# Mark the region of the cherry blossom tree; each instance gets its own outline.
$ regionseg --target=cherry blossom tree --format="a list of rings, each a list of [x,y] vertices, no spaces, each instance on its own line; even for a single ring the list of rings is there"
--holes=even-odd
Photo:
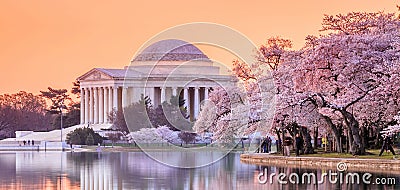
[[[247,132],[249,121],[249,107],[246,103],[247,101],[245,96],[239,88],[235,86],[230,86],[225,88],[219,87],[214,88],[212,92],[209,95],[209,100],[205,102],[194,126],[194,130],[199,134],[203,134],[206,132],[213,132],[213,140],[228,145],[234,141],[234,139],[243,136]]]
[[[397,123],[397,124],[389,126],[383,129],[381,133],[382,133],[382,136],[390,136],[398,134],[400,131],[400,113],[399,111],[398,115],[394,116],[394,118],[393,118]]]
[[[321,36],[307,36],[305,46],[297,51],[288,50],[291,46],[290,41],[277,38],[268,40],[266,45],[262,46],[256,56],[257,62],[250,64],[234,60],[232,72],[239,78],[239,87],[228,89],[217,89],[210,94],[210,103],[205,104],[195,125],[196,131],[206,131],[213,132],[216,138],[223,138],[236,135],[242,132],[249,132],[261,129],[260,126],[269,126],[262,122],[270,121],[271,110],[275,111],[272,127],[274,131],[284,124],[285,118],[287,124],[293,123],[308,127],[318,125],[327,132],[333,133],[337,143],[338,151],[342,152],[341,136],[347,135],[352,154],[364,154],[366,141],[364,137],[368,130],[380,128],[392,122],[392,116],[399,111],[400,83],[399,79],[400,39],[400,21],[394,14],[381,12],[373,13],[352,12],[347,14],[341,14],[334,16],[327,15],[323,18]],[[233,98],[231,94],[241,94],[240,99],[244,104],[234,104],[238,99]],[[244,111],[235,115],[235,109]],[[241,122],[234,123],[237,119]],[[272,86],[270,80],[274,81]]]
[[[134,132],[131,132],[130,134],[134,141],[139,144],[144,143],[144,144],[151,143],[160,143],[167,142],[167,140],[164,140],[161,135],[158,134],[157,129],[158,128],[141,128],[141,129]]]
[[[312,48],[306,47],[300,51],[303,58],[296,63],[295,88],[304,95],[309,96],[303,100],[311,102],[319,109],[325,108],[322,114],[330,118],[329,114],[340,113],[348,130],[350,131],[351,151],[354,154],[361,154],[365,153],[365,148],[360,136],[360,124],[354,113],[350,111],[355,106],[366,100],[380,89],[382,93],[386,92],[385,87],[390,80],[393,68],[398,66],[399,52],[399,21],[393,14],[389,14],[381,13],[350,13],[346,15],[326,16],[323,20],[323,31],[331,31],[328,35],[322,36],[314,40],[316,45]],[[368,101],[373,104],[378,101]]]
[[[175,131],[171,130],[168,126],[159,126],[156,131],[159,136],[163,139],[170,143],[177,144],[181,142],[179,136],[179,131]]]

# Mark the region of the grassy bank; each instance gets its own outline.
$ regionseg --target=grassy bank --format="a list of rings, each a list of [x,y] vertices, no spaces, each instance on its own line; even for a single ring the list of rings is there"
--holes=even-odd
[[[395,149],[396,155],[394,156],[389,152],[384,152],[381,157],[380,155],[379,157],[380,149],[374,149],[368,150],[366,151],[366,155],[359,155],[353,156],[352,154],[348,153],[340,153],[330,152],[326,152],[322,149],[317,149],[316,152],[317,153],[311,154],[300,155],[300,157],[312,157],[331,158],[351,158],[370,159],[396,159],[400,158],[399,154],[398,156],[399,150],[397,149]],[[273,155],[283,155],[280,153],[273,153]],[[295,156],[295,153],[293,152],[292,151],[291,156]]]

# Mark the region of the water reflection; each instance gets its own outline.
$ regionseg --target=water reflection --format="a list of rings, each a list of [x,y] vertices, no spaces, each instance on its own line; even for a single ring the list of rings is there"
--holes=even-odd
[[[325,183],[321,184],[280,184],[275,181],[271,183],[259,184],[258,177],[261,172],[290,174],[295,173],[300,176],[305,173],[314,173],[319,181],[324,173],[328,170],[316,169],[301,169],[271,166],[260,166],[244,164],[240,162],[239,154],[232,153],[221,160],[209,166],[195,169],[180,169],[171,167],[158,163],[141,152],[119,153],[47,152],[28,152],[6,153],[2,152],[0,156],[0,189],[399,189],[400,185],[384,186],[359,184],[359,185]],[[176,162],[185,161],[186,157],[180,153],[160,152],[164,156],[176,159]],[[373,174],[373,178],[380,177],[395,177],[398,184],[400,182],[397,174]],[[212,153],[198,152],[195,159],[200,159],[204,156],[213,156]]]

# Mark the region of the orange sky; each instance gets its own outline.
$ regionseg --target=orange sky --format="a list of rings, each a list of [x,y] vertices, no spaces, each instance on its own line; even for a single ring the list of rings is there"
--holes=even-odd
[[[215,2],[216,0],[186,1],[154,1],[148,0],[144,1],[122,0],[115,1],[95,0],[91,1],[33,0],[28,1],[0,0],[0,94],[7,93],[13,93],[23,90],[35,93],[45,89],[49,86],[56,88],[71,88],[73,81],[79,76],[94,67],[119,68],[129,64],[132,57],[143,43],[161,31],[173,26],[190,22],[212,22],[222,24],[233,28],[241,32],[258,45],[263,44],[267,38],[277,35],[294,40],[295,49],[301,47],[304,41],[304,37],[309,34],[317,34],[323,14],[331,14],[346,13],[352,11],[376,11],[397,12],[395,0],[277,0],[273,1],[263,0],[240,1],[236,0]],[[231,58],[226,56],[218,59],[230,62]],[[204,52],[213,58],[214,52]]]

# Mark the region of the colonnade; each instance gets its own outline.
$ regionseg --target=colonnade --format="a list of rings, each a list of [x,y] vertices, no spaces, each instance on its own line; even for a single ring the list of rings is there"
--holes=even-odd
[[[200,104],[202,100],[208,99],[210,87],[202,87],[198,86],[188,87],[149,87],[145,88],[121,86],[107,86],[103,87],[87,87],[81,88],[81,107],[80,111],[81,117],[81,124],[85,124],[89,123],[94,124],[101,124],[110,123],[108,116],[111,111],[120,109],[140,100],[141,93],[149,96],[154,106],[158,106],[165,101],[169,101],[170,96],[177,96],[179,94],[185,101],[185,106],[193,119],[197,118],[200,108]]]

